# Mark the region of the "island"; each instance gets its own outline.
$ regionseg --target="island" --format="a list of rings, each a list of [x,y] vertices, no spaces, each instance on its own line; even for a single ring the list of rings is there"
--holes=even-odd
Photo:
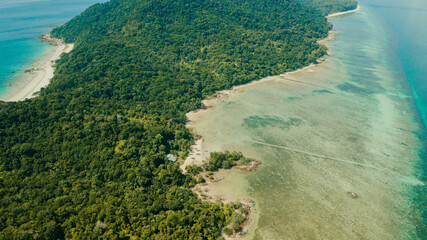
[[[218,239],[236,230],[246,220],[235,212],[245,213],[245,207],[239,203],[225,204],[201,200],[191,189],[198,183],[192,175],[182,173],[179,162],[186,158],[196,138],[186,126],[186,113],[203,107],[202,100],[219,91],[266,77],[292,71],[317,62],[328,50],[317,41],[327,37],[332,26],[324,16],[334,11],[345,11],[356,7],[355,1],[335,0],[333,9],[320,8],[304,1],[248,0],[192,0],[112,0],[91,7],[67,23],[52,30],[51,36],[75,47],[56,61],[54,76],[47,87],[42,89],[38,97],[18,102],[0,102],[0,239],[41,239]],[[329,0],[315,2],[324,7]]]

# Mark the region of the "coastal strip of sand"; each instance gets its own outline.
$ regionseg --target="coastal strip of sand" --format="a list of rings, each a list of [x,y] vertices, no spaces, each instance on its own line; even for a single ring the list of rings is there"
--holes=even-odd
[[[249,209],[247,218],[241,232],[230,236],[223,234],[224,239],[233,239],[244,238],[249,235],[253,234],[256,225],[259,217],[256,202],[248,198],[243,188],[245,183],[240,182],[239,174],[247,174],[230,168],[230,170],[221,170],[217,173],[213,173],[210,178],[206,178],[206,183],[196,185],[193,190],[201,199],[214,202],[221,201],[225,203],[236,202],[240,202]],[[235,86],[231,89],[219,91],[212,96],[202,101],[205,108],[193,111],[186,114],[188,120],[187,127],[197,134],[194,130],[194,126],[196,126],[198,121],[212,108],[219,102],[223,102],[233,95],[243,91],[248,88],[265,83],[279,80],[294,81],[290,76],[304,72],[313,72],[325,59],[329,55],[331,55],[331,51],[328,49],[327,55],[318,59],[318,64],[313,64],[294,71],[275,76],[271,76],[250,82],[246,84]],[[187,165],[201,165],[209,158],[210,154],[209,148],[204,145],[204,140],[203,136],[198,135],[195,145],[191,147],[190,152],[188,156],[180,167],[185,174]],[[332,29],[327,37],[318,41],[319,44],[323,44],[328,41],[335,40],[337,35]],[[326,17],[328,18],[347,14],[360,10],[359,4],[356,9],[349,11],[332,14]],[[241,186],[225,186],[222,182],[223,178],[234,179],[227,182],[234,182]],[[301,84],[313,85],[311,83],[298,82]]]
[[[328,15],[327,18],[331,18],[344,15],[347,14],[349,14],[357,11],[360,10],[360,5],[357,5],[357,8],[352,10],[341,12],[339,12],[331,14]]]
[[[49,43],[50,46],[47,52],[39,59],[32,64],[29,69],[24,70],[21,76],[16,79],[11,87],[5,93],[0,96],[0,100],[8,102],[19,101],[35,97],[40,90],[48,85],[51,79],[54,75],[54,67],[55,61],[59,59],[63,53],[69,53],[73,48],[74,44],[65,44],[62,40],[53,38],[49,35],[44,35],[39,37],[40,41]]]

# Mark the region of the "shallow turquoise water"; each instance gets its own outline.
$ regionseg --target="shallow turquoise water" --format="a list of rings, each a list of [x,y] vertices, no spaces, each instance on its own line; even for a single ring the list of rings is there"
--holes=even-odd
[[[427,182],[427,139],[426,135],[427,119],[427,8],[426,1],[420,0],[407,0],[403,1],[397,0],[362,0],[361,2],[369,7],[375,14],[377,18],[385,28],[391,43],[391,50],[395,55],[396,60],[399,61],[406,80],[409,84],[414,98],[414,102],[418,111],[420,121],[424,127],[417,132],[422,142],[423,146],[419,153],[421,160],[418,166],[419,176],[425,182]],[[419,187],[418,192],[417,203],[422,212],[422,217],[421,221],[423,226],[419,231],[420,235],[427,236],[426,221],[427,223],[427,212],[425,208],[427,204],[427,191],[425,187]]]
[[[427,126],[427,35],[427,9],[426,2],[422,0],[408,0],[404,1],[394,0],[362,0],[375,14],[387,31],[390,40],[392,44],[391,50],[396,54],[396,57],[401,63],[407,79],[413,91],[415,97],[415,101],[423,119],[424,126]]]
[[[84,10],[85,8],[98,2],[104,2],[105,0],[77,0],[72,1],[60,0],[2,0],[0,3],[0,94],[8,90],[13,84],[14,78],[23,72],[32,62],[41,57],[48,47],[46,43],[38,42],[37,36],[44,34],[49,33],[51,29],[46,27],[63,24]]]

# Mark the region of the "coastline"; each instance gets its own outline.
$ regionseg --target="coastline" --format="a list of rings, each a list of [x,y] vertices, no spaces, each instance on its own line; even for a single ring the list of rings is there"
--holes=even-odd
[[[30,65],[29,69],[24,70],[24,72],[14,80],[12,87],[0,96],[1,101],[11,102],[22,101],[31,98],[36,97],[38,92],[43,88],[47,86],[54,75],[54,69],[55,61],[59,59],[63,53],[69,53],[73,49],[74,45],[72,44],[65,44],[62,40],[53,38],[48,34],[39,37],[41,42],[47,42],[50,46],[46,53],[39,59]]]
[[[274,76],[267,77],[257,80],[252,81],[246,84],[234,86],[230,89],[218,91],[218,92],[202,101],[204,108],[193,111],[187,113],[186,116],[188,120],[187,127],[191,130],[193,130],[192,126],[192,122],[196,121],[198,118],[215,105],[215,103],[225,101],[229,97],[233,95],[243,91],[247,88],[251,87],[268,82],[279,80],[284,80],[293,81],[295,80],[289,79],[292,75],[307,71],[314,71],[314,68],[318,67],[327,57],[331,55],[331,51],[329,49],[326,55],[319,58],[317,64],[312,63],[309,65],[299,69],[289,72]],[[185,172],[185,167],[192,164],[201,165],[205,159],[209,156],[209,152],[204,149],[203,145],[204,141],[201,135],[200,138],[196,140],[195,144],[191,148],[191,150],[188,156],[184,162],[180,167]],[[334,30],[331,30],[326,38],[319,40],[318,43],[322,44],[328,41],[335,40],[337,35],[336,35]],[[309,84],[307,83],[299,82],[302,84]]]
[[[319,58],[317,64],[312,63],[309,65],[299,69],[289,72],[274,76],[269,76],[261,79],[255,80],[245,84],[234,86],[230,89],[218,91],[218,92],[202,101],[205,107],[204,109],[198,109],[185,114],[190,122],[205,111],[212,107],[212,104],[218,101],[223,101],[229,96],[245,89],[246,88],[250,87],[267,82],[285,78],[290,77],[291,75],[306,71],[316,67],[324,61],[327,57],[331,55],[331,51],[328,47],[327,54]],[[356,9],[351,10],[343,12],[334,13],[326,16],[327,19],[348,14],[353,13],[361,9],[359,3]],[[318,44],[323,44],[331,40],[335,40],[338,34],[333,30],[331,30],[326,38],[317,41]],[[196,148],[195,149],[199,148],[203,141],[201,137],[199,144],[192,145]],[[200,159],[195,160],[200,162]],[[191,156],[191,152],[189,156],[187,159]],[[186,164],[183,168],[185,169]],[[195,157],[194,155],[190,157]],[[191,129],[191,125],[189,128]]]
[[[235,174],[251,174],[251,172],[244,172],[233,168],[228,170],[223,169],[212,174],[212,179],[206,179],[206,183],[198,184],[192,189],[203,201],[208,201],[215,202],[220,201],[224,203],[239,202],[248,209],[248,214],[241,231],[232,235],[228,236],[223,233],[222,237],[226,240],[241,239],[253,235],[259,218],[259,213],[255,199],[247,198],[245,190],[242,189],[242,183],[237,186],[222,186],[222,181],[224,178],[231,179],[229,178],[238,179]],[[331,53],[329,48],[327,54],[318,59],[317,65],[313,63],[308,66],[289,72],[275,76],[271,76],[250,82],[246,84],[235,86],[227,90],[222,90],[202,101],[205,108],[192,111],[186,114],[188,121],[186,127],[192,132],[197,134],[194,130],[193,125],[200,119],[219,102],[223,102],[234,95],[244,91],[246,89],[257,85],[278,80],[285,80],[294,81],[289,79],[292,75],[308,71],[312,71],[320,65]],[[180,167],[184,174],[186,173],[185,167],[189,165],[202,165],[207,158],[209,157],[210,153],[204,145],[204,139],[201,135],[191,147],[189,154]],[[335,35],[334,31],[330,31],[329,36],[318,41],[323,43],[335,39]],[[223,190],[227,188],[229,190]]]
[[[225,185],[221,187],[220,182],[225,178],[233,178],[232,174],[245,174],[236,169],[222,170],[212,175],[213,179],[209,180],[205,183],[196,185],[193,190],[202,200],[215,202],[219,200],[225,203],[228,203],[236,201],[240,202],[244,205],[249,207],[249,213],[241,232],[230,236],[222,235],[226,239],[237,239],[242,238],[248,234],[253,234],[259,217],[256,202],[252,199],[247,198],[244,190],[238,189],[239,186],[227,186],[233,188],[230,194],[225,194],[224,188],[228,188]],[[197,121],[219,102],[224,102],[230,97],[243,91],[248,88],[261,84],[278,80],[297,82],[291,79],[291,76],[297,74],[308,71],[312,72],[325,61],[326,58],[332,54],[331,50],[328,48],[327,53],[318,59],[316,64],[312,63],[305,67],[289,72],[252,81],[246,84],[234,86],[230,89],[220,91],[202,101],[204,108],[189,112],[186,115],[188,122],[186,126],[191,131],[196,134],[193,127]],[[185,174],[186,172],[185,167],[192,164],[201,165],[209,156],[210,152],[205,149],[203,136],[197,135],[197,139],[191,148],[188,156],[180,167]],[[337,35],[334,30],[331,30],[326,38],[318,40],[318,44],[323,44],[326,42],[336,39]],[[331,14],[325,17],[329,19],[333,17],[340,16],[355,12],[361,8],[359,4],[356,9],[348,11]],[[311,83],[299,82],[297,83],[312,85]]]
[[[360,5],[358,4],[356,8],[356,9],[351,10],[342,12],[332,13],[334,14],[329,14],[327,17],[328,19],[331,18],[344,15],[352,13],[357,11],[360,10]]]

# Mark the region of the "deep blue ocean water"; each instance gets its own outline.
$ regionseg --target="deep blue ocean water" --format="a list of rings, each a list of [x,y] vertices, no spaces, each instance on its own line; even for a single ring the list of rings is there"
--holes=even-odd
[[[89,6],[99,2],[105,2],[105,0],[75,0],[71,1],[65,0],[0,0],[0,94],[7,90],[13,83],[14,78],[23,72],[32,62],[41,57],[48,47],[46,43],[39,42],[37,37],[43,34],[49,33],[52,29],[48,26],[54,26],[63,24],[80,13]]]

